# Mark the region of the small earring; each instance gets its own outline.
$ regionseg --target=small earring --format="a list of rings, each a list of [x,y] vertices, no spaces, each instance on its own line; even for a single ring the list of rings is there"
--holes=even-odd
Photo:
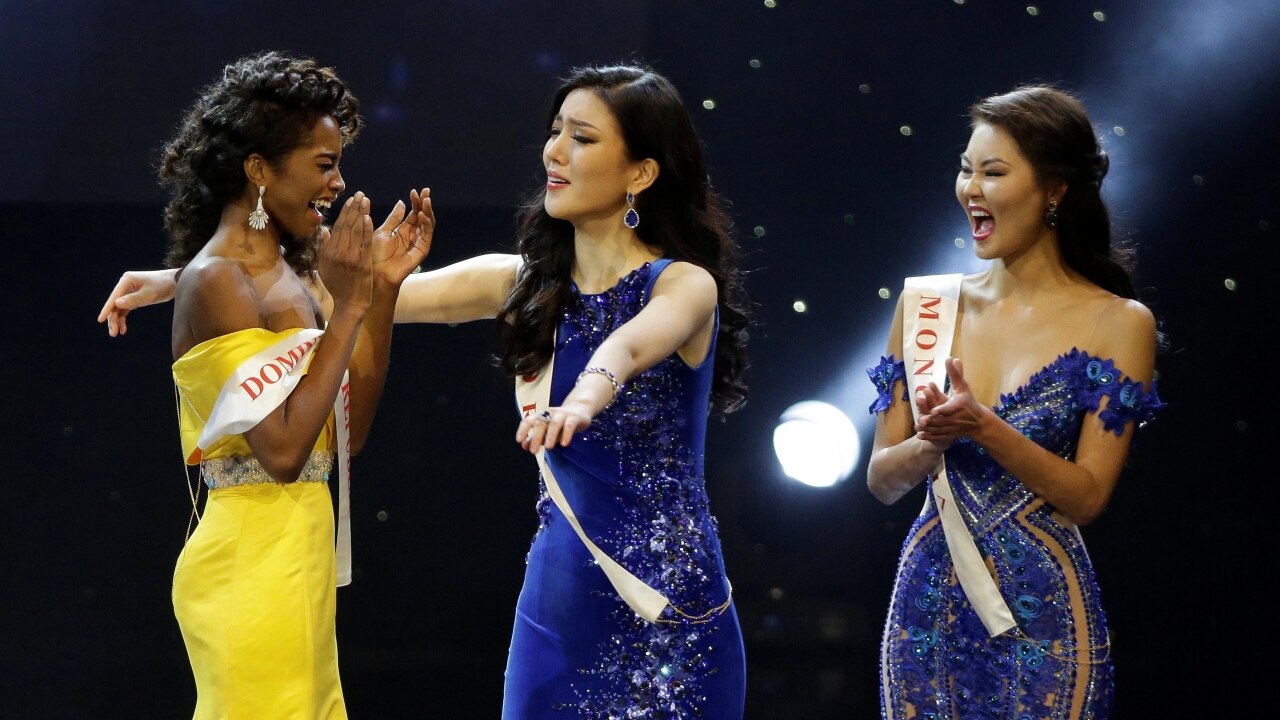
[[[1058,220],[1058,215],[1057,211],[1059,202],[1055,199],[1051,199],[1048,203],[1048,208],[1045,215],[1045,221],[1050,228],[1055,228]]]
[[[634,206],[634,196],[630,191],[626,195],[626,200],[628,208],[624,217],[624,224],[627,228],[634,229],[639,226],[640,218]]]
[[[263,203],[262,199],[265,192],[265,186],[260,185],[256,208],[248,217],[248,223],[251,228],[255,230],[264,230],[268,222],[268,216],[263,207]]]

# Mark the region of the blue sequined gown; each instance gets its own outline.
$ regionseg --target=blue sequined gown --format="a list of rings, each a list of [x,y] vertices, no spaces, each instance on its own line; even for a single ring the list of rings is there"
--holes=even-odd
[[[741,720],[745,694],[745,659],[742,637],[725,572],[715,520],[711,514],[703,475],[704,442],[715,345],[701,365],[692,369],[674,354],[626,383],[615,402],[567,447],[546,452],[547,461],[588,536],[604,551],[689,616],[709,616],[708,622],[693,622],[668,607],[657,624],[642,620],[622,601],[541,483],[537,509],[540,524],[530,548],[508,659],[502,717],[506,720],[610,718]],[[636,315],[647,301],[655,280],[670,261],[664,259],[639,267],[606,292],[587,296],[574,288],[558,327],[550,403],[560,405],[593,352],[611,332]]]
[[[914,522],[903,545],[882,644],[882,717],[930,720],[1109,718],[1114,688],[1108,628],[1093,567],[1076,527],[1018,481],[971,441],[962,438],[946,452],[946,469],[956,502],[1018,626],[992,639],[969,604],[956,578],[930,485],[926,506]],[[1121,434],[1127,422],[1147,420],[1163,407],[1153,385],[1149,393],[1106,360],[1072,349],[1038,372],[1013,394],[1002,396],[994,412],[1039,445],[1064,458],[1073,458],[1085,413],[1099,412],[1101,398],[1108,398],[1099,416],[1106,430]],[[894,389],[903,379],[904,365],[889,356],[868,371],[880,394],[870,410],[880,412],[894,402]]]

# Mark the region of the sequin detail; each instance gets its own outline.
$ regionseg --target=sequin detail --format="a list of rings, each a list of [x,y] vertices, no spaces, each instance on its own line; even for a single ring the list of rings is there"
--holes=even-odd
[[[690,442],[691,413],[706,413],[706,399],[691,410],[688,402],[697,374],[673,354],[627,382],[611,403],[575,441],[581,451],[617,467],[605,480],[612,485],[618,515],[591,535],[593,542],[648,585],[671,600],[659,623],[650,623],[637,616],[609,589],[594,594],[611,601],[613,608],[605,621],[607,630],[595,656],[576,669],[581,682],[572,682],[572,696],[557,708],[583,718],[693,718],[705,715],[709,706],[704,683],[718,672],[716,642],[725,627],[715,620],[730,617],[713,611],[729,599],[715,521],[710,511],[702,468],[701,448]],[[583,354],[593,352],[609,335],[643,309],[653,277],[652,265],[646,263],[601,294],[581,294],[575,286],[563,314],[557,356],[572,341]],[[553,514],[543,486],[539,488],[539,533],[562,518]],[[672,611],[672,605],[691,615],[711,612],[712,623],[694,623]]]
[[[1083,717],[1099,719],[1109,717],[1115,691],[1108,629],[1097,578],[1078,530],[968,438],[960,438],[946,452],[947,471],[955,502],[1018,625],[1012,632],[990,639],[957,581],[934,501],[928,503],[909,531],[902,550],[884,636],[882,704],[893,717],[908,715],[946,720],[975,717],[1060,719]],[[1125,422],[1148,420],[1163,408],[1153,385],[1149,393],[1114,367],[1114,363],[1073,348],[1044,367],[1013,392],[1002,396],[993,411],[1032,441],[1065,459],[1074,458],[1084,417],[1108,402],[1099,415],[1108,431],[1122,434]]]
[[[208,459],[201,462],[201,473],[207,485],[211,489],[278,482],[263,467],[255,456],[232,456]],[[334,465],[334,456],[332,452],[320,451],[313,453],[306,462],[296,482],[323,482],[327,481]]]
[[[1035,374],[1017,390],[1000,398],[1001,406],[1010,403],[1020,394],[1034,389],[1037,384],[1063,378],[1074,385],[1079,396],[1071,407],[1097,412],[1102,398],[1108,398],[1108,406],[1098,415],[1107,430],[1121,436],[1126,424],[1133,421],[1143,424],[1155,418],[1166,405],[1159,399],[1155,381],[1152,381],[1150,391],[1144,391],[1142,383],[1133,380],[1117,371],[1112,360],[1106,360],[1092,356],[1073,347]],[[905,367],[902,361],[895,362],[893,355],[883,356],[876,365],[865,369],[877,392],[876,399],[869,408],[871,415],[883,412],[893,403],[892,389],[896,383],[905,379]],[[909,397],[905,383],[901,400],[907,401]]]

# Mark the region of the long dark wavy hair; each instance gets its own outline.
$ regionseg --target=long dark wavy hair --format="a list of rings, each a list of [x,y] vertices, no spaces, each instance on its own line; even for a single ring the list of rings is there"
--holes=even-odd
[[[239,59],[224,68],[221,79],[205,87],[182,121],[175,136],[163,146],[158,172],[161,183],[171,195],[163,217],[170,239],[165,265],[182,268],[200,251],[217,229],[224,206],[244,191],[248,181],[242,163],[253,152],[262,155],[272,167],[304,142],[317,121],[327,115],[337,120],[344,147],[356,138],[364,122],[358,114],[359,103],[331,68],[318,67],[314,61],[274,50]],[[314,265],[317,234],[309,238],[282,237],[286,261],[299,273],[310,273]]]
[[[641,241],[661,249],[664,257],[695,264],[707,270],[716,280],[720,315],[711,398],[712,409],[728,413],[741,407],[748,395],[742,378],[746,367],[747,312],[730,218],[720,197],[711,187],[702,145],[677,89],[664,77],[644,65],[626,65],[577,67],[563,80],[551,103],[547,124],[550,128],[566,96],[575,89],[590,89],[606,104],[619,125],[630,160],[654,158],[660,169],[657,180],[636,198],[636,209],[644,219],[636,231]],[[574,229],[570,222],[550,217],[543,208],[546,190],[544,184],[527,197],[518,215],[517,251],[525,260],[513,290],[496,317],[502,346],[500,365],[511,376],[531,374],[541,369],[553,354],[553,337],[560,315],[570,296],[571,271],[575,260]]]
[[[1068,188],[1057,209],[1056,231],[1063,258],[1069,267],[1100,287],[1125,298],[1136,298],[1131,272],[1134,258],[1134,248],[1114,239],[1109,212],[1101,196],[1101,186],[1109,168],[1109,159],[1101,147],[1085,107],[1074,95],[1048,85],[1022,85],[1008,93],[981,99],[970,108],[971,125],[990,124],[1008,132],[1031,163],[1040,182],[1063,181]]]

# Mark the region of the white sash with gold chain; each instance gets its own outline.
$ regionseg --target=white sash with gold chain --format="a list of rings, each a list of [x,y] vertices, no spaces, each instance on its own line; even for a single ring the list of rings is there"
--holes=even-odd
[[[903,354],[913,420],[919,421],[919,410],[914,401],[915,391],[933,382],[940,388],[945,387],[946,373],[944,360],[949,355],[955,330],[962,274],[907,277],[904,283],[903,332]],[[932,473],[932,494],[936,501],[945,538],[961,587],[990,635],[994,637],[1016,626],[1014,619],[982,557],[965,522],[956,505],[946,474],[945,458],[941,458]]]

